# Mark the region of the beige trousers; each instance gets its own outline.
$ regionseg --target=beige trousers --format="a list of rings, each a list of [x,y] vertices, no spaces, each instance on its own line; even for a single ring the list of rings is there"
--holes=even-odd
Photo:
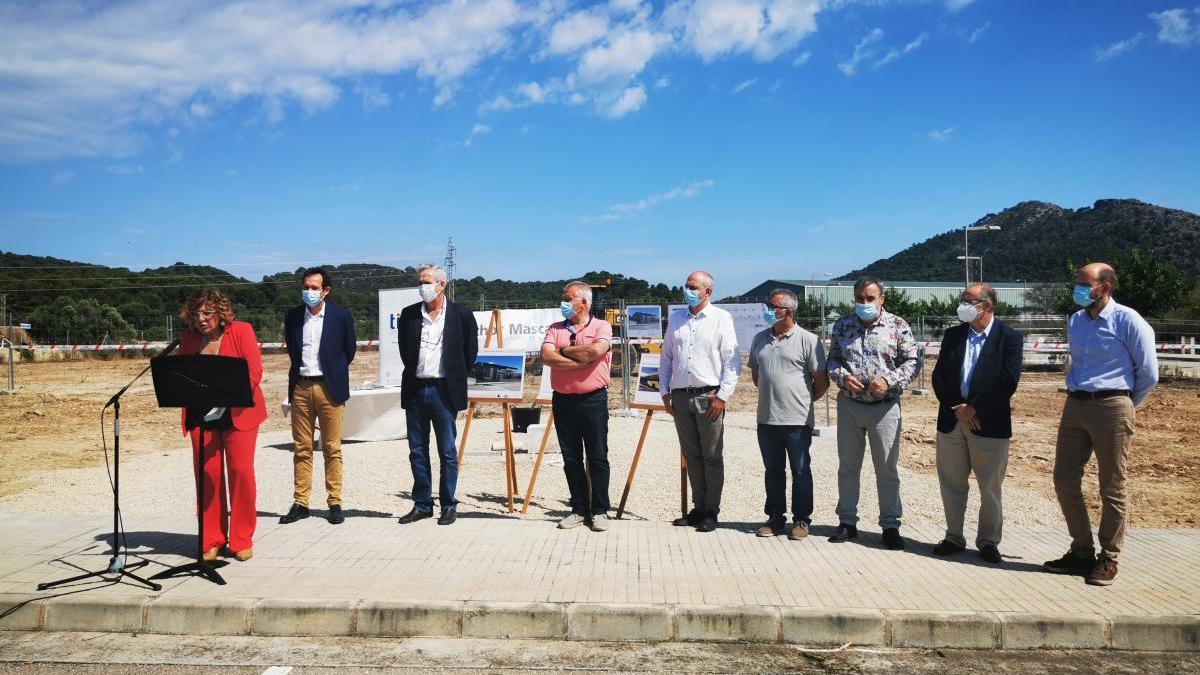
[[[308,507],[312,483],[314,424],[319,423],[322,450],[324,455],[325,480],[329,506],[340,505],[343,475],[341,445],[341,440],[344,406],[331,403],[323,382],[315,382],[300,380],[293,391],[291,405],[292,432],[294,444],[294,503]]]
[[[1102,504],[1098,535],[1102,555],[1116,559],[1123,543],[1126,517],[1126,471],[1134,429],[1135,413],[1132,400],[1125,395],[1098,399],[1077,399],[1068,397],[1063,409],[1058,431],[1054,471],[1054,486],[1072,539],[1071,550],[1079,555],[1092,555],[1095,550],[1088,511],[1082,492],[1082,480],[1086,466],[1094,452],[1098,469],[1099,489]]]
[[[958,422],[951,433],[937,432],[936,463],[947,526],[945,539],[960,546],[966,546],[963,530],[969,490],[969,476],[974,472],[980,495],[981,502],[975,544],[977,548],[990,544],[998,547],[1001,540],[1003,523],[1002,486],[1008,463],[1009,439],[983,437],[970,432],[962,422]]]

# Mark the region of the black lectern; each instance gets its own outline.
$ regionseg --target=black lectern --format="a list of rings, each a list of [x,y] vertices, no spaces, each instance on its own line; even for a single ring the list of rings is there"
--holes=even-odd
[[[200,355],[186,355],[152,359],[151,366],[158,406],[208,410],[215,407],[248,407],[254,404],[246,359],[232,357]],[[196,560],[153,575],[151,579],[168,578],[188,574],[201,576],[222,586],[226,582],[214,569],[228,563],[221,561],[208,562],[203,559],[204,509],[204,482],[200,467],[208,422],[202,422],[200,429],[200,452],[195,453],[196,461],[195,468],[198,506],[197,513],[198,536]]]

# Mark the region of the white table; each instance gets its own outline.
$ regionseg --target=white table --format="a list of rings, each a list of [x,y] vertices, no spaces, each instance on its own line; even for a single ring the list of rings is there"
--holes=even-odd
[[[397,440],[406,438],[406,418],[404,410],[400,406],[400,387],[381,387],[350,390],[350,399],[345,404],[342,435],[342,440],[369,441]],[[290,414],[290,404],[285,399],[282,403],[282,410],[285,417]]]

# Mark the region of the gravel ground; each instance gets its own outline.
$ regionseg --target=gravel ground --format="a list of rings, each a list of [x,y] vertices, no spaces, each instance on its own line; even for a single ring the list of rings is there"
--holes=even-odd
[[[408,512],[411,481],[406,441],[344,443],[344,506],[348,516],[391,517]],[[125,514],[185,514],[194,489],[188,447],[181,442],[156,453],[129,458],[122,462],[122,509]],[[679,454],[672,421],[664,412],[655,414],[629,498],[625,518],[670,520],[679,514]],[[757,444],[753,414],[739,412],[728,415],[725,434],[726,478],[721,514],[723,521],[753,523],[763,521],[763,472]],[[0,510],[12,513],[79,515],[106,513],[112,501],[103,465],[94,468],[61,470],[45,474],[36,487],[1,501]],[[488,449],[502,438],[500,418],[476,419],[457,487],[461,517],[498,517],[506,514],[502,452]],[[256,461],[259,515],[278,516],[291,504],[292,472],[290,433],[277,431],[261,434]],[[835,525],[837,456],[834,437],[815,437],[812,450],[815,491],[814,524]],[[900,468],[905,522],[935,524],[944,522],[936,475],[910,472]],[[534,499],[526,517],[531,520],[557,520],[568,512],[566,484],[559,455],[548,453],[541,470]],[[644,420],[612,416],[610,423],[611,500],[615,512]],[[1005,495],[1007,525],[1062,525],[1058,504],[1040,495],[1009,489]],[[863,466],[860,526],[875,531],[878,514],[872,467],[868,457]],[[324,509],[323,468],[319,453],[315,462],[314,492],[310,506]],[[517,454],[518,482],[523,495],[532,470],[534,455]],[[967,539],[972,540],[978,504],[974,488],[968,508]]]

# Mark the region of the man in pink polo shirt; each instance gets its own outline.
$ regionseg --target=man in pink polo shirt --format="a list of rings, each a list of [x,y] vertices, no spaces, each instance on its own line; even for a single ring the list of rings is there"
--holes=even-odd
[[[559,529],[569,529],[587,523],[593,531],[602,532],[608,529],[607,513],[610,507],[608,492],[610,470],[607,455],[608,412],[607,395],[610,373],[612,330],[606,321],[591,316],[592,290],[585,281],[570,281],[564,288],[560,308],[565,320],[548,327],[541,350],[542,364],[551,367],[552,407],[569,490],[572,513],[559,523]],[[589,473],[591,486],[590,495],[588,489]],[[584,469],[585,448],[587,465]]]

